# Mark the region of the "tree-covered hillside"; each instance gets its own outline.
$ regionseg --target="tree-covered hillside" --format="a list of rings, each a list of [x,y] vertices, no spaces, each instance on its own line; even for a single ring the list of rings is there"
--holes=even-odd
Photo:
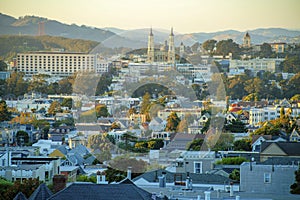
[[[77,39],[70,39],[62,37],[46,36],[26,36],[8,35],[0,36],[0,60],[10,60],[15,57],[17,53],[32,51],[56,50],[61,49],[68,52],[83,52],[88,53],[99,44],[99,42]]]

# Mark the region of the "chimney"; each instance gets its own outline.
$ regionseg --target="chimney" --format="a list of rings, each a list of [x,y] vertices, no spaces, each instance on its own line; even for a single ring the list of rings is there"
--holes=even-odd
[[[131,179],[132,167],[128,167],[127,172],[127,177],[130,181]]]
[[[100,184],[101,182],[101,172],[99,171],[98,170],[96,174],[97,182],[95,183]]]
[[[233,182],[231,182],[230,185],[230,197],[233,197],[234,196],[233,191]]]
[[[106,184],[107,183],[106,180],[106,173],[103,171],[101,174],[101,183]]]
[[[53,180],[53,187],[54,193],[56,193],[61,190],[65,188],[66,186],[67,181],[67,177],[66,176],[61,174],[56,174],[58,175],[54,175]]]
[[[210,200],[210,196],[211,192],[210,191],[206,191],[204,192],[205,196],[205,200]]]
[[[162,176],[158,177],[159,181],[159,187],[165,188],[166,186],[166,180],[165,171],[164,173],[163,171]]]

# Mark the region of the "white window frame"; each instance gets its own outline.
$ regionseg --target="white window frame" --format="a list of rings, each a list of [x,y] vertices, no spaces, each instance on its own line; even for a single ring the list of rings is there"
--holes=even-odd
[[[264,183],[271,183],[271,173],[264,173]]]
[[[198,161],[194,161],[194,173],[202,174],[203,172],[203,163]],[[200,167],[199,171],[201,172],[197,172],[198,170],[197,171],[198,167],[196,170],[196,164],[200,164]]]

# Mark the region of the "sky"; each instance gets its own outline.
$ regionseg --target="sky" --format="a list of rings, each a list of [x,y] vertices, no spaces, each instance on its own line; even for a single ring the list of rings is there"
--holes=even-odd
[[[206,32],[212,32],[224,30],[234,30],[243,31],[252,30],[258,28],[284,28],[296,30],[300,30],[300,0],[0,0],[0,12],[17,18],[21,16],[30,15],[39,16],[69,24],[85,25],[99,28],[110,27],[114,27],[124,29],[135,29],[151,27],[155,28],[168,29],[172,26],[178,32],[183,33]]]

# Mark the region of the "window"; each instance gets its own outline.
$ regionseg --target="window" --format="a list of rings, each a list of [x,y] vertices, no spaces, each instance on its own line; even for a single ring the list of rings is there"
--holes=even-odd
[[[271,183],[271,174],[269,173],[264,173],[264,183]]]
[[[202,162],[194,162],[194,173],[197,173],[202,174]]]

